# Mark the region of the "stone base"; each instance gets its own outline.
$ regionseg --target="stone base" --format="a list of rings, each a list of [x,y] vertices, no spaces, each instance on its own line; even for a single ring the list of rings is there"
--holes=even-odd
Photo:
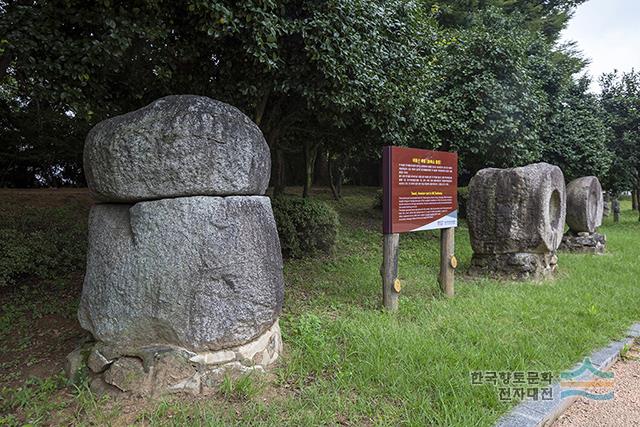
[[[552,277],[556,269],[557,263],[557,256],[553,253],[521,253],[499,254],[474,254],[471,261],[470,274],[475,275],[514,280],[542,280]]]
[[[243,345],[216,351],[195,353],[180,347],[146,347],[139,350],[122,353],[113,347],[100,342],[88,343],[68,355],[66,367],[67,375],[76,382],[80,370],[89,376],[91,390],[97,394],[151,396],[157,396],[168,393],[204,394],[211,391],[216,391],[226,376],[233,378],[253,372],[263,372],[278,359],[282,352],[282,341],[278,320],[267,331],[252,341]]]
[[[579,253],[604,254],[606,243],[606,236],[598,233],[580,232],[576,233],[569,230],[563,237],[559,250]]]

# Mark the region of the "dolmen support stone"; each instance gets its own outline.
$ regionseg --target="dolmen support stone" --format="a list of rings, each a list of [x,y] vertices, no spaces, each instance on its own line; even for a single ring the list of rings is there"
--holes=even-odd
[[[92,207],[89,220],[89,242],[86,271],[78,315],[81,326],[91,334],[90,340],[68,356],[66,365],[70,377],[77,378],[79,369],[89,375],[92,389],[99,393],[155,395],[171,392],[203,393],[217,388],[224,377],[265,370],[277,360],[283,349],[278,321],[284,292],[280,244],[269,197],[264,196],[270,173],[269,149],[258,127],[236,108],[208,98],[197,96],[169,96],[139,110],[101,122],[88,134],[85,146],[85,166],[89,188],[99,202]]]
[[[563,237],[560,249],[573,252],[600,254],[604,253],[607,237],[597,232],[597,228],[602,225],[604,206],[602,187],[597,177],[588,176],[575,179],[567,185],[567,209],[566,222],[569,228]]]
[[[538,280],[551,276],[556,269],[557,263],[556,251],[562,239],[566,212],[565,208],[566,198],[563,172],[558,167],[545,163],[539,163],[510,169],[489,168],[481,170],[473,177],[469,185],[468,222],[473,254],[470,273],[518,280]]]

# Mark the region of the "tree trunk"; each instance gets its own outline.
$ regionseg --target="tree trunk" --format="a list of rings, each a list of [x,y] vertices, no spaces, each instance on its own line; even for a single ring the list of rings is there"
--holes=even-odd
[[[255,117],[254,122],[260,127],[262,124],[262,122],[271,91],[270,86],[264,93],[256,108]]]
[[[305,178],[302,198],[308,198],[309,196],[310,190],[313,184],[314,172],[314,168],[319,144],[315,143],[309,143],[305,142],[303,148],[304,152],[305,168]]]
[[[333,172],[333,164],[332,157],[330,153],[327,153],[327,165],[329,181],[330,186],[333,196],[335,200],[340,200],[340,195],[336,186],[336,183]]]
[[[281,126],[275,126],[270,128],[270,129],[266,135],[266,139],[269,147],[272,154],[271,175],[274,189],[273,194],[274,197],[284,194],[285,188],[285,162],[283,149],[280,146]]]
[[[274,173],[274,186],[273,197],[284,195],[286,186],[285,181],[285,168],[284,151],[280,148],[276,148],[275,153],[275,159],[273,171]]]
[[[638,193],[636,189],[634,189],[631,191],[632,201],[632,210],[638,210]]]
[[[328,154],[327,150],[321,143],[317,151],[315,167],[314,168],[314,177],[313,186],[329,186],[328,164]]]
[[[339,199],[340,198],[342,197],[342,186],[344,174],[344,168],[345,167],[342,166],[338,167],[338,173],[336,179],[336,187]]]

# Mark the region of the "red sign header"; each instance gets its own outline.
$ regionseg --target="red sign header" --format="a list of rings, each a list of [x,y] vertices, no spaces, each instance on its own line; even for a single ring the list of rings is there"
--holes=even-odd
[[[387,234],[453,227],[457,226],[457,153],[443,152],[392,146],[383,147],[383,232]]]

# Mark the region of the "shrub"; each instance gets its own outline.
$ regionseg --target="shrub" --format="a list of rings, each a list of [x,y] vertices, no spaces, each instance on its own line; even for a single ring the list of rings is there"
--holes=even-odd
[[[75,207],[54,208],[12,207],[0,210],[0,280],[0,286],[12,285],[22,278],[33,278],[50,280],[68,277],[72,273],[83,271],[84,267],[87,240],[86,209]]]
[[[458,218],[466,218],[467,212],[467,208],[468,198],[469,194],[468,187],[459,187],[457,191],[458,211]]]
[[[281,244],[283,256],[287,258],[300,258],[318,253],[330,254],[335,246],[338,226],[338,216],[335,210],[324,202],[309,199],[286,197],[277,197],[272,200],[273,209]]]

